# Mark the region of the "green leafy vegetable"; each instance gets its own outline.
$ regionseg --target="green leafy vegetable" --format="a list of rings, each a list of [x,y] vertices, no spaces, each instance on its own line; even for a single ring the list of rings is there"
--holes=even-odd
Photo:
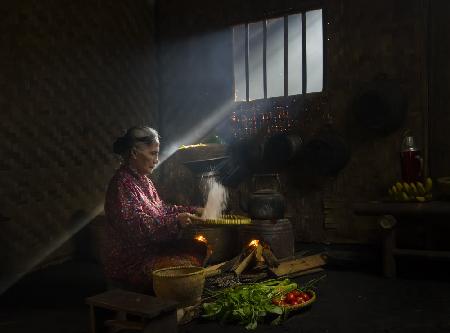
[[[238,286],[214,293],[212,294],[216,301],[203,304],[203,318],[218,319],[222,322],[231,321],[236,321],[240,324],[244,325],[248,329],[255,329],[260,321],[269,313],[271,313],[279,316],[283,315],[284,311],[282,307],[272,304],[273,298],[287,293],[297,288],[297,284],[288,279],[280,280],[271,279],[263,282]]]

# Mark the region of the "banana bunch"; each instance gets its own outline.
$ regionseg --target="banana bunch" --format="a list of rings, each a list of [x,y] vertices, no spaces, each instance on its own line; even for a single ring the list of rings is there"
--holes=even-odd
[[[397,181],[388,191],[389,197],[395,201],[412,202],[423,202],[428,201],[432,199],[432,191],[433,183],[431,178],[427,178],[424,182],[416,181],[418,182],[403,182]]]

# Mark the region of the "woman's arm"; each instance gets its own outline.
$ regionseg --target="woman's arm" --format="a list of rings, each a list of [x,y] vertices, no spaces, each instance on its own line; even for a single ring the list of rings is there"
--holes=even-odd
[[[189,213],[199,215],[201,215],[203,211],[203,208],[199,207],[191,206],[184,206],[165,204],[164,202],[164,209],[169,213]]]
[[[145,212],[143,205],[145,204],[139,196],[135,188],[129,182],[119,181],[109,189],[105,208],[109,217],[113,222],[115,228],[126,237],[139,244],[145,244],[151,241],[164,241],[177,238],[180,232],[181,227],[177,217],[178,213],[174,211],[173,212],[162,210],[158,210],[157,207],[146,207]],[[151,214],[147,213],[149,210]]]

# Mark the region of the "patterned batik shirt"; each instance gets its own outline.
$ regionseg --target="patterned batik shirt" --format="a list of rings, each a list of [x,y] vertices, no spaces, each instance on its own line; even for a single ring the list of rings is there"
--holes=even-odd
[[[107,220],[106,227],[106,233],[102,252],[102,256],[105,274],[108,279],[124,282],[136,287],[147,285],[151,280],[151,271],[157,264],[161,256],[167,256],[170,251],[165,251],[164,244],[176,243],[181,231],[176,216],[182,212],[195,213],[195,208],[171,205],[165,204],[160,198],[152,182],[146,175],[142,175],[127,165],[123,165],[116,172],[108,186],[105,203],[105,212]]]

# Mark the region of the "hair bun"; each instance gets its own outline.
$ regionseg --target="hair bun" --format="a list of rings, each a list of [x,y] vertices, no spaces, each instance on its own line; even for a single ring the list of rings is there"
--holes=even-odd
[[[113,145],[113,151],[115,154],[122,155],[129,149],[129,140],[124,136],[117,138]]]

